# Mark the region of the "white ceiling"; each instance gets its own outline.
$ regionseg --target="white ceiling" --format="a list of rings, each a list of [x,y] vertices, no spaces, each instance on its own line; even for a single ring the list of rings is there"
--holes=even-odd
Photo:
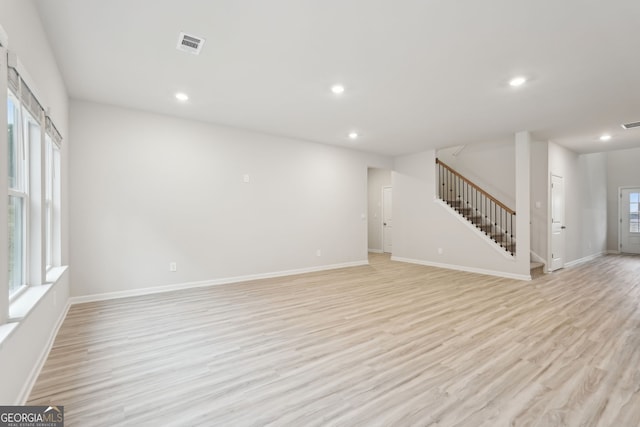
[[[640,0],[631,0],[219,0],[35,0],[72,98],[101,102],[390,155],[397,155],[453,145],[511,140],[516,131],[530,130],[537,140],[550,140],[582,153],[640,146],[640,128],[624,131],[619,124],[640,120]],[[181,30],[207,39],[200,57],[175,50]],[[526,75],[530,80],[526,86],[514,89],[507,84],[514,75]],[[347,89],[339,98],[329,91],[333,83],[342,83]],[[177,103],[173,95],[180,90],[191,96],[186,104]],[[346,135],[354,129],[362,135],[353,143]],[[598,138],[603,133],[611,133],[612,140],[604,144]]]

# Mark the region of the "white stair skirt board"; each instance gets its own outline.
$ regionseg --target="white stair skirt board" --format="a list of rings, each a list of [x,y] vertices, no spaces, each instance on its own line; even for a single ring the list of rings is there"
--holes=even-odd
[[[160,293],[193,288],[222,285],[262,279],[281,277],[328,270],[359,266],[365,265],[369,265],[368,260],[344,263],[313,267],[260,274],[240,276],[210,280],[169,285],[105,293],[74,297],[70,297],[70,304],[76,304],[122,298]]]
[[[479,229],[453,208],[445,202],[438,198],[434,198],[434,201],[439,204],[452,213],[454,217],[462,223],[469,229],[471,230],[482,239],[485,243],[496,251],[500,253],[505,258],[510,260],[514,260],[516,253],[512,255],[492,239],[486,234]],[[517,248],[517,240],[515,239],[513,240]]]
[[[536,253],[532,251],[530,251],[530,260],[535,262],[539,262],[546,265],[546,261],[541,256]]]
[[[536,253],[532,251],[530,251],[530,261],[532,262],[541,263],[543,266],[543,272],[544,274],[548,273],[547,264],[546,260]]]
[[[405,258],[392,256],[391,261],[397,261],[434,267],[480,274],[526,281],[531,281],[531,274],[526,274],[524,275],[483,269],[463,266],[448,264],[419,260]]]

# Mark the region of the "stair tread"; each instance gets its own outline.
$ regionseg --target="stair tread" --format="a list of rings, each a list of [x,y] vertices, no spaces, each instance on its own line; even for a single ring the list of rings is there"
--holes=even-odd
[[[543,269],[544,265],[544,263],[531,261],[530,264],[530,269],[531,279],[535,279],[544,275],[545,274]]]
[[[490,235],[493,239],[494,237],[501,238],[510,238],[509,235],[503,232],[501,233],[493,233]]]

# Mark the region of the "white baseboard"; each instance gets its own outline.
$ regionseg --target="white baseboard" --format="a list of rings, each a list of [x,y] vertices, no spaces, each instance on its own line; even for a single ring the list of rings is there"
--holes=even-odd
[[[83,296],[73,297],[69,299],[70,304],[75,304],[115,299],[161,293],[194,288],[222,285],[255,280],[281,277],[336,269],[366,265],[369,265],[368,260],[305,268],[268,273],[240,276],[218,279],[161,286],[96,294]]]
[[[498,271],[488,270],[470,267],[455,265],[419,260],[405,258],[392,256],[391,261],[397,261],[428,266],[432,267],[443,268],[451,270],[461,271],[506,278],[529,281],[531,280],[530,274],[523,275]]]
[[[384,253],[383,250],[379,249],[368,248],[368,252],[371,253],[375,253],[380,254]]]
[[[64,309],[59,316],[51,332],[47,343],[41,352],[36,363],[30,373],[16,401],[15,405],[25,405],[35,383],[47,359],[58,333],[69,310],[71,303],[68,301]]]
[[[594,254],[572,261],[568,262],[564,264],[564,267],[567,268],[586,262],[590,261],[606,254],[608,252],[601,252],[599,253]]]

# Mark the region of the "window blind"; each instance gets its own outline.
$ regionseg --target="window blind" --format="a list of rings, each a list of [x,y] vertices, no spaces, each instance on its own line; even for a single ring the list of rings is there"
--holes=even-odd
[[[29,87],[21,77],[17,69],[9,64],[8,69],[8,87],[21,101],[23,105],[32,115],[37,122],[45,127],[45,132],[49,135],[56,145],[60,148],[63,139],[60,133],[57,129],[52,120],[47,114],[45,117],[45,111],[41,104],[33,93]]]
[[[62,139],[62,137],[49,116],[46,116],[45,122],[45,131],[46,133],[56,145],[59,149],[61,147]]]

